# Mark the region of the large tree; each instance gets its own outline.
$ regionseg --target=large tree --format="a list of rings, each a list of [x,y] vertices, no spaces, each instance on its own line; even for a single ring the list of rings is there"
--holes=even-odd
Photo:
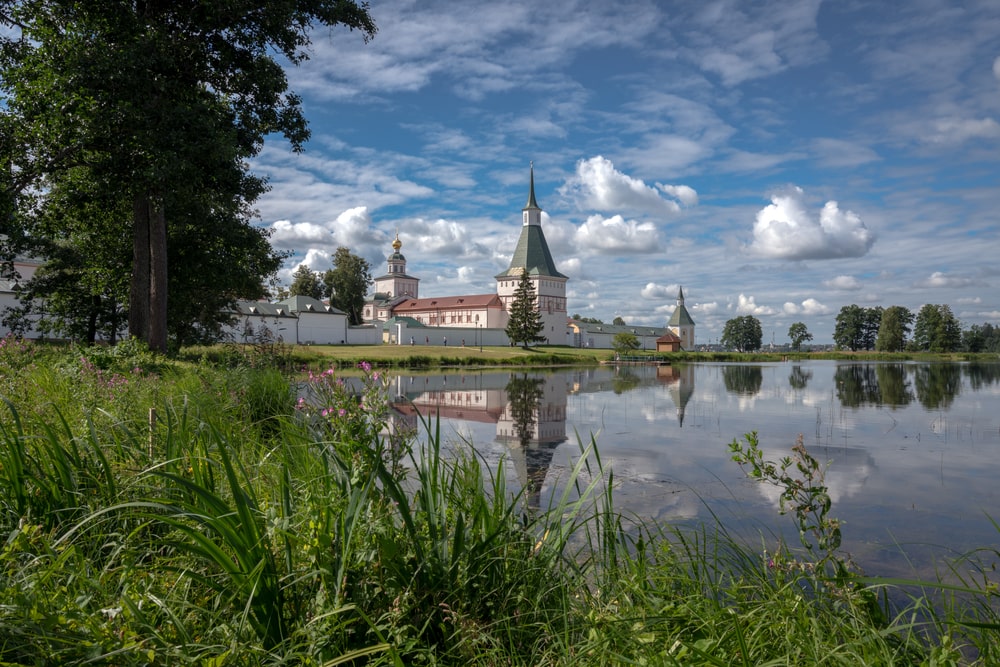
[[[913,331],[913,343],[916,349],[934,352],[949,352],[957,350],[961,343],[961,327],[948,305],[925,304],[916,315]]]
[[[292,281],[288,290],[289,296],[306,296],[318,299],[323,298],[324,284],[320,276],[306,265],[302,264],[292,273]]]
[[[544,342],[545,338],[541,334],[544,328],[542,317],[536,306],[536,295],[533,283],[527,271],[523,271],[511,303],[506,333],[512,344],[520,344],[526,349],[532,342]]]
[[[361,325],[366,294],[372,282],[370,266],[367,260],[350,252],[347,247],[338,247],[333,258],[333,267],[324,274],[325,295],[329,297],[331,305],[348,314],[350,323],[354,325]]]
[[[847,306],[843,306],[836,318],[833,339],[838,348],[854,351],[864,348],[866,317],[865,309],[855,304]]]
[[[193,0],[107,0],[103,2],[77,2],[69,0],[0,0],[0,20],[9,27],[0,40],[0,91],[4,96],[8,171],[18,176],[3,184],[16,194],[0,195],[5,201],[29,187],[44,188],[43,178],[72,167],[89,166],[96,178],[130,202],[132,253],[129,298],[129,331],[159,350],[166,349],[168,310],[168,223],[174,215],[171,203],[224,189],[228,194],[244,193],[229,176],[234,168],[245,170],[246,160],[260,152],[265,135],[281,132],[298,151],[309,136],[299,98],[291,92],[278,56],[296,65],[307,57],[310,31],[317,26],[344,25],[371,37],[376,31],[366,5],[350,0],[232,0],[222,3]]]
[[[808,330],[806,325],[801,322],[796,322],[789,327],[788,334],[794,350],[800,351],[802,343],[806,341],[813,340],[813,336]]]
[[[78,340],[93,342],[98,334],[113,341],[125,324],[124,308],[128,301],[132,248],[129,239],[131,203],[95,179],[86,167],[78,167],[56,175],[42,204],[21,219],[31,241],[27,250],[46,260],[21,295],[22,310],[40,315],[42,330]],[[235,299],[258,299],[265,294],[263,279],[279,269],[284,256],[274,251],[263,229],[248,224],[239,197],[221,198],[219,192],[206,192],[200,197],[166,198],[173,215],[168,232],[168,263],[186,269],[169,274],[168,337],[177,345],[215,339],[229,318]],[[258,187],[256,181],[249,179],[247,187]]]
[[[876,351],[897,352],[904,350],[907,336],[910,331],[910,327],[915,317],[910,310],[902,306],[891,306],[883,310],[875,347]]]
[[[760,322],[755,316],[745,315],[728,320],[725,324],[720,342],[724,346],[733,348],[740,352],[748,352],[760,349],[762,341],[762,330]]]

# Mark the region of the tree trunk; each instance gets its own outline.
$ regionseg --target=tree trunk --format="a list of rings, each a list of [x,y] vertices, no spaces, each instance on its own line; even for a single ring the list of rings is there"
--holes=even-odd
[[[150,286],[149,345],[152,350],[167,353],[167,303],[168,296],[167,235],[165,214],[161,198],[157,198],[151,206],[150,217]]]
[[[149,343],[150,243],[149,198],[143,194],[135,197],[133,201],[133,261],[130,288],[128,314],[129,335]]]
[[[162,352],[167,351],[167,253],[166,222],[161,200],[147,192],[135,198],[133,208],[134,240],[133,249],[133,267],[130,288],[129,319],[129,333],[146,342],[151,350]]]

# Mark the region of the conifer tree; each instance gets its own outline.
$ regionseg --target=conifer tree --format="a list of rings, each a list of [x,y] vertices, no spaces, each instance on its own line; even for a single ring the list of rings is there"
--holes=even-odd
[[[547,339],[540,335],[544,328],[541,314],[536,307],[536,297],[533,284],[527,272],[524,271],[514,293],[514,298],[511,304],[508,323],[506,329],[507,336],[513,344],[521,344],[526,350],[531,342],[543,342]]]

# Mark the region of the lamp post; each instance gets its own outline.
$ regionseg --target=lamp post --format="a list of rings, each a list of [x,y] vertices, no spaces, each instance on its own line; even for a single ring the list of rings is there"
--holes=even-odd
[[[480,351],[481,353],[483,350],[483,325],[479,323],[478,327],[479,331],[479,335]]]

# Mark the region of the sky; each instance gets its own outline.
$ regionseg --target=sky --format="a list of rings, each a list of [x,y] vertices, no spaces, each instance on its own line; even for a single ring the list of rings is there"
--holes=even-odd
[[[841,307],[948,305],[964,326],[1000,322],[1000,6],[996,0],[836,0],[520,1],[370,0],[370,11],[380,30],[370,42],[342,28],[315,32],[308,62],[287,70],[291,89],[300,95],[313,136],[298,155],[280,137],[269,140],[250,167],[272,185],[256,207],[276,249],[292,253],[281,275],[284,283],[300,263],[324,272],[339,245],[369,260],[374,277],[385,273],[390,244],[398,231],[409,274],[420,277],[420,296],[495,293],[495,275],[509,266],[527,200],[530,163],[546,238],[559,271],[567,275],[568,314],[665,327],[682,286],[699,344],[717,343],[727,320],[747,314],[760,319],[765,343],[786,344],[790,324],[804,322],[817,343],[830,343]]]

